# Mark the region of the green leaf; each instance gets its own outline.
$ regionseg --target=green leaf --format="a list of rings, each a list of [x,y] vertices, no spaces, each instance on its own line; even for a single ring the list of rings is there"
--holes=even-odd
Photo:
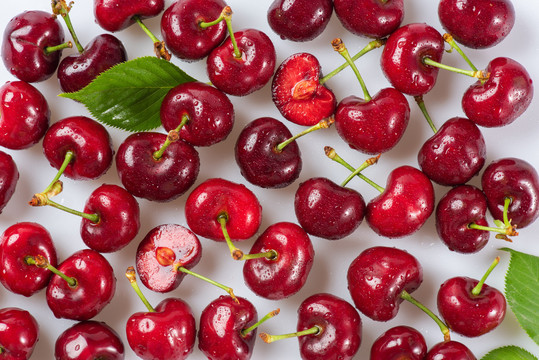
[[[97,78],[84,88],[76,92],[59,94],[60,96],[78,101],[84,104],[91,114],[99,121],[110,126],[130,131],[145,131],[155,129],[161,125],[159,113],[162,101],[168,91],[179,84],[195,80],[175,65],[166,60],[153,57],[141,57],[117,65],[100,74]]]
[[[505,294],[508,302],[519,323],[533,341],[539,344],[539,257],[507,248],[502,249],[511,253],[511,258],[505,281]]]
[[[523,349],[516,346],[510,345],[512,346],[506,346],[495,349],[490,352],[484,356],[481,360],[538,360],[534,355]]]

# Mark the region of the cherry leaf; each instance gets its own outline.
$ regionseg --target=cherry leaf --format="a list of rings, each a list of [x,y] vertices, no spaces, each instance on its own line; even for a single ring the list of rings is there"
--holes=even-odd
[[[538,360],[534,355],[523,349],[513,345],[509,345],[511,346],[506,346],[495,349],[490,352],[484,356],[481,360]]]
[[[165,60],[154,57],[141,57],[117,65],[100,74],[97,78],[84,88],[76,92],[59,94],[61,96],[83,103],[95,119],[107,125],[129,131],[145,131],[155,129],[161,125],[160,116],[160,107],[163,99],[170,89],[182,83],[196,81],[175,65]]]
[[[509,304],[519,323],[533,341],[539,344],[539,257],[507,248],[500,249],[511,253],[511,258],[505,281],[505,295]]]

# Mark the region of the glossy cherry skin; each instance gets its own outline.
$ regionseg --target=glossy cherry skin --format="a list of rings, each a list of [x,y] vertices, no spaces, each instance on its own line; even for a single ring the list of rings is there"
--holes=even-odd
[[[336,240],[341,239],[351,234],[356,230],[363,220],[366,208],[365,201],[360,193],[350,188],[343,187],[324,177],[315,177],[302,182],[299,186],[295,194],[294,203],[294,210],[299,223],[305,230],[309,234],[330,240]]]
[[[252,184],[265,188],[282,188],[287,186],[294,182],[300,175],[303,164],[299,147],[296,141],[291,142],[281,150],[276,149],[279,144],[289,139],[293,136],[287,127],[280,121],[271,117],[263,117],[254,120],[246,125],[241,132],[235,144],[235,158],[243,177]]]
[[[396,89],[405,94],[413,96],[423,95],[429,92],[435,85],[438,73],[438,68],[424,64],[423,59],[427,57],[435,61],[440,62],[444,51],[444,41],[440,33],[432,27],[423,23],[413,23],[402,26],[392,33],[388,38],[381,55],[381,66],[385,76]]]
[[[235,32],[234,35],[241,54],[241,58],[236,58],[234,52],[232,42],[229,37],[219,46],[214,49],[207,58],[207,72],[211,83],[219,89],[228,94],[238,96],[244,96],[260,89],[267,84],[272,77],[275,69],[276,61],[276,54],[274,46],[270,38],[264,32],[254,29],[246,29],[246,30]]]
[[[490,163],[482,174],[481,183],[482,188],[487,198],[488,208],[494,219],[503,220],[503,211],[505,198],[508,197],[512,200],[508,210],[508,217],[511,221],[513,225],[523,228],[534,222],[539,216],[539,176],[536,169],[529,163],[521,159],[508,157],[496,160]]]
[[[467,117],[478,125],[486,127],[499,127],[507,125],[511,123],[524,113],[529,106],[533,98],[534,89],[532,80],[526,69],[519,63],[512,59],[504,57],[499,57],[490,61],[485,71],[490,74],[488,78],[484,83],[478,81],[469,87],[465,92],[462,99],[462,108]]]
[[[356,307],[363,314],[376,321],[387,321],[393,319],[397,314],[402,301],[401,294],[404,291],[411,293],[419,287],[423,279],[423,273],[421,265],[414,256],[405,251],[400,249],[381,246],[377,246],[366,249],[355,258],[350,265],[347,274],[348,289]]]
[[[335,12],[342,25],[348,30],[356,35],[377,38],[382,38],[388,36],[400,27],[404,17],[404,0],[390,0],[386,1],[374,0],[361,0],[357,1],[347,0],[334,0]]]
[[[198,347],[207,358],[211,360],[228,359],[247,360],[251,358],[252,353],[255,342],[257,330],[256,329],[242,336],[241,331],[250,327],[258,321],[258,317],[256,309],[247,299],[241,297],[237,297],[237,303],[232,297],[223,295],[211,302],[202,312],[200,318],[198,334]]]
[[[320,332],[314,335],[310,335],[298,337],[301,358],[304,360],[315,359],[338,360],[351,360],[357,352],[361,343],[362,322],[359,314],[355,308],[345,300],[332,294],[324,293],[318,293],[309,297],[302,302],[297,310],[298,316],[297,331],[301,331],[309,329],[317,325],[320,329]]]
[[[201,82],[194,81],[180,84],[169,91],[163,100],[160,111],[161,122],[165,130],[168,132],[177,128],[180,124],[184,115],[188,116],[189,120],[181,129],[180,134],[181,139],[194,146],[210,146],[225,140],[233,129],[235,116],[233,104],[223,92],[212,86]]]
[[[267,14],[268,23],[272,30],[280,36],[282,40],[301,41],[310,41],[317,37],[323,32],[330,20],[333,10],[333,2],[330,0],[295,0],[291,1],[279,0],[274,0],[269,7]]]
[[[87,85],[100,74],[113,66],[118,64],[127,60],[127,53],[125,48],[120,40],[111,34],[101,34],[96,37],[86,46],[81,54],[77,54],[71,55],[62,59],[59,65],[57,74],[60,86],[64,92],[74,92],[83,88]]]
[[[28,311],[14,307],[0,308],[0,348],[2,351],[2,357],[6,359],[30,359],[39,338],[39,325],[34,317]]]
[[[39,141],[43,137],[49,126],[50,116],[50,110],[47,101],[40,91],[32,85],[23,81],[12,81],[4,83],[0,88],[0,146],[15,150],[24,149],[31,147]]]
[[[26,82],[39,82],[50,78],[57,68],[61,57],[61,50],[51,52],[47,54],[46,49],[50,47],[58,46],[64,42],[64,34],[62,26],[59,20],[49,12],[36,10],[32,11],[26,11],[16,16],[9,21],[3,33],[2,50],[1,52],[3,61],[9,72],[19,79]]]
[[[370,356],[369,360],[397,360],[401,359],[414,360],[424,360],[427,353],[427,347],[426,342],[422,334],[412,327],[406,326],[395,326],[386,331],[375,340],[371,347]]]
[[[437,296],[437,304],[439,313],[449,328],[455,332],[468,337],[476,337],[487,333],[496,328],[504,319],[507,305],[506,300],[502,292],[486,284],[483,284],[481,291],[478,295],[474,295],[472,291],[479,281],[468,277],[461,276],[451,278],[447,280],[440,286]]]
[[[434,189],[432,183],[424,173],[417,169],[408,165],[404,165],[395,169],[389,174],[384,192],[369,201],[366,210],[366,220],[370,227],[379,235],[391,238],[395,238],[407,236],[419,230],[434,211],[435,205]]]
[[[492,47],[499,43],[510,33],[515,21],[515,11],[511,0],[481,0],[477,1],[465,0],[440,0],[438,7],[438,17],[443,28],[459,43],[470,48],[481,49]]]
[[[476,358],[470,350],[463,344],[456,341],[452,340],[450,341],[438,343],[431,347],[424,360],[476,360]]]
[[[47,131],[43,139],[43,151],[45,156],[53,168],[58,169],[62,166],[67,152],[70,151],[74,153],[74,157],[64,170],[63,174],[67,177],[76,180],[83,180],[96,179],[105,174],[112,164],[114,152],[110,135],[105,127],[93,119],[83,116],[72,116],[60,120],[51,125]]]
[[[129,135],[119,147],[116,156],[116,168],[120,179],[124,187],[134,196],[153,201],[163,202],[172,201],[185,193],[194,183],[197,179],[200,167],[200,161],[198,153],[194,147],[181,140],[172,142],[166,149],[160,159],[156,159],[154,155],[163,145],[167,138],[166,134],[154,132],[140,132]]]
[[[190,306],[185,302],[178,298],[167,298],[159,303],[155,308],[155,312],[139,312],[131,315],[127,321],[126,328],[126,335],[128,343],[137,356],[143,359],[150,360],[160,360],[175,359],[182,360],[186,358],[192,353],[196,337],[196,323]]]
[[[94,190],[90,195],[86,202],[83,212],[89,214],[97,214],[99,218],[97,224],[86,218],[82,218],[80,230],[82,239],[87,246],[99,252],[108,253],[117,251],[125,247],[135,238],[140,228],[140,210],[138,202],[130,193],[120,186],[113,184],[103,184]]]
[[[100,321],[89,320],[76,323],[61,333],[55,343],[55,351],[54,355],[56,360],[85,360],[89,359],[110,360],[123,360],[125,357],[123,342],[117,332],[105,323]]]
[[[5,288],[15,293],[28,297],[45,288],[53,274],[48,270],[34,265],[29,265],[25,260],[27,256],[42,256],[53,266],[57,266],[57,254],[50,233],[42,225],[32,222],[19,222],[9,227],[4,231],[0,240],[0,259],[2,266],[0,274],[0,281]]]
[[[124,29],[135,23],[134,17],[136,16],[142,19],[140,20],[156,16],[164,10],[165,5],[163,0],[94,0],[94,13],[96,21],[102,28],[108,31],[113,32],[119,31]]]
[[[165,10],[161,19],[161,31],[162,37],[170,51],[179,58],[188,61],[192,61],[199,60],[206,57],[216,47],[222,43],[227,34],[227,29],[226,22],[222,21],[217,24],[203,29],[199,24],[202,22],[211,22],[219,18],[226,5],[225,1],[221,0],[179,0],[174,2]]]
[[[178,287],[186,274],[175,269],[175,265],[180,265],[185,268],[190,269],[197,265],[201,258],[202,254],[202,247],[200,241],[194,233],[184,226],[173,224],[162,224],[151,229],[140,243],[137,249],[136,256],[136,268],[140,279],[146,287],[154,291],[163,293],[171,291]]]
[[[262,208],[255,194],[244,185],[220,178],[210,178],[202,183],[193,190],[188,197],[185,204],[185,216],[189,228],[198,235],[212,240],[224,242],[224,236],[218,219],[221,215],[226,217],[226,225],[228,233],[232,240],[244,240],[253,236],[259,229],[262,218]]]
[[[314,261],[315,252],[308,234],[298,225],[288,222],[280,222],[269,226],[255,241],[249,253],[255,254],[273,251],[277,253],[275,258],[262,258],[246,260],[243,269],[243,275],[245,283],[254,293],[264,298],[272,300],[278,300],[286,298],[298,292],[306,282]]]
[[[345,98],[339,103],[335,115],[335,127],[339,135],[352,148],[367,154],[378,154],[389,151],[399,142],[407,127],[410,115],[410,108],[406,97],[400,92],[392,88],[386,88],[381,90],[368,101],[352,95]]]
[[[73,288],[63,279],[57,275],[53,275],[46,289],[46,297],[47,303],[55,317],[81,321],[90,319],[97,315],[112,299],[115,293],[116,279],[112,268],[110,264],[104,256],[94,250],[88,249],[84,249],[76,252],[67,258],[58,266],[58,270],[70,277],[76,279],[76,284]]]
[[[482,191],[476,187],[471,185],[460,185],[449,190],[440,200],[436,208],[436,229],[440,238],[449,249],[461,253],[474,253],[485,247],[489,239],[490,232],[481,230],[473,229],[468,226],[472,223],[483,226],[488,226],[486,215],[488,209],[486,197]]]
[[[459,117],[455,117],[446,121],[438,130],[434,135],[425,142],[419,151],[418,156],[418,163],[422,171],[433,181],[441,185],[452,186],[458,185],[466,183],[479,173],[485,163],[486,155],[486,146],[484,138],[479,128],[470,119]]]
[[[20,175],[16,164],[12,157],[8,154],[0,150],[0,213],[1,213],[12,197],[16,189],[19,178]]]
[[[277,69],[273,78],[271,87],[272,93],[272,99],[277,108],[284,118],[298,125],[313,126],[322,120],[331,116],[335,111],[337,104],[336,98],[333,92],[325,86],[320,84],[321,68],[319,61],[314,55],[307,53],[297,53],[290,56],[281,63]]]

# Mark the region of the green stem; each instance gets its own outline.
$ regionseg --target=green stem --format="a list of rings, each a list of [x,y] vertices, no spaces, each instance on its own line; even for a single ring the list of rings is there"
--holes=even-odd
[[[494,221],[498,227],[485,226],[479,225],[475,223],[469,223],[468,228],[472,229],[495,232],[498,233],[495,237],[508,241],[512,240],[507,236],[517,236],[516,226],[511,224],[511,222],[508,218],[508,211],[512,200],[507,196],[504,201],[503,222],[498,220]]]
[[[369,93],[362,77],[350,56],[350,55],[342,39],[338,38],[332,41],[332,45],[335,51],[337,51],[347,62],[354,72],[360,84],[364,94],[364,100],[367,102],[371,100],[371,97]]]
[[[499,228],[487,226],[480,225],[475,223],[470,223],[468,226],[468,228],[478,230],[494,232],[507,235],[507,229],[503,228]]]
[[[306,330],[305,330],[297,332],[279,335],[271,335],[266,333],[262,333],[258,335],[263,339],[263,341],[267,343],[271,343],[275,341],[289,338],[298,337],[308,335],[317,335],[323,331],[321,327],[320,327],[316,325]]]
[[[499,263],[500,262],[500,258],[499,256],[494,259],[494,260],[484,275],[475,287],[471,290],[472,295],[477,296],[481,293],[482,288],[486,280],[490,274]]]
[[[25,262],[29,265],[34,265],[41,268],[45,268],[65,280],[70,287],[75,288],[78,284],[76,279],[72,277],[66,275],[50,264],[46,258],[42,255],[38,255],[36,256],[25,256]]]
[[[403,290],[400,296],[403,299],[413,304],[424,312],[432,318],[436,322],[444,336],[444,341],[450,341],[450,334],[449,329],[445,323],[436,315],[429,309],[414,298],[410,295],[407,291]]]
[[[447,33],[443,35],[443,37],[444,41],[448,43],[451,47],[451,48],[455,49],[468,64],[473,71],[478,71],[478,70],[468,57],[466,55],[460,47],[454,40],[453,36]]]
[[[188,123],[190,120],[189,116],[185,113],[182,117],[181,123],[179,125],[176,129],[172,130],[168,133],[165,141],[159,150],[155,151],[153,154],[153,158],[157,161],[159,161],[168,147],[170,146],[170,144],[178,140],[179,140],[179,133],[184,125]]]
[[[237,297],[233,294],[233,289],[215,281],[208,278],[192,271],[180,265],[176,265],[175,267],[176,271],[179,271],[193,276],[197,278],[207,282],[215,286],[220,288],[225,291],[237,302]]]
[[[273,250],[268,250],[270,251],[252,254],[245,254],[238,260],[250,260],[262,258],[266,258],[270,260],[275,260],[279,257],[277,251]]]
[[[48,55],[56,51],[59,51],[68,48],[72,48],[73,46],[72,42],[70,41],[54,46],[49,46],[45,48],[44,48],[43,52],[44,50],[45,55]]]
[[[147,35],[152,41],[154,45],[154,49],[155,53],[158,58],[162,58],[170,62],[171,56],[167,50],[163,41],[159,40],[151,31],[142,21],[139,16],[135,15],[132,18]]]
[[[356,169],[341,183],[341,187],[345,187],[349,182],[353,178],[359,174],[362,171],[368,167],[376,163],[381,155],[379,155],[376,157],[370,158],[365,161],[361,166]]]
[[[267,314],[257,322],[251,326],[245,329],[242,329],[241,332],[242,337],[245,337],[255,329],[265,322],[269,319],[279,314],[280,310],[281,309],[276,309]]]
[[[227,8],[225,8],[218,18],[210,22],[200,21],[198,24],[198,25],[201,29],[205,29],[207,28],[218,24],[225,19],[225,15],[224,10]]]
[[[485,74],[484,71],[476,70],[466,70],[454,67],[437,62],[428,57],[424,57],[422,62],[426,65],[450,71],[482,80],[488,80],[488,74]]]
[[[230,7],[231,6],[226,6],[223,10],[221,15],[224,19],[226,23],[230,39],[233,46],[234,57],[237,59],[241,59],[242,58],[242,54],[237,44],[233,30],[232,25],[231,17],[232,15],[232,11]]]
[[[334,118],[327,118],[329,119],[324,119],[320,121],[320,122],[309,128],[299,133],[284,141],[279,144],[275,148],[277,152],[281,152],[284,148],[292,142],[305,135],[314,131],[321,129],[326,129],[330,127],[334,122]]]
[[[136,274],[134,268],[131,266],[127,268],[125,275],[129,281],[132,287],[146,307],[147,308],[149,312],[155,312],[155,310],[151,304],[149,302],[142,292],[136,280]]]
[[[228,233],[226,223],[227,225],[228,220],[228,216],[226,214],[222,214],[218,216],[217,221],[220,223],[224,238],[228,246],[231,255],[233,259],[238,260],[242,258],[244,254],[242,250],[238,249],[233,243]]]
[[[67,207],[57,203],[49,199],[47,199],[45,204],[40,204],[43,205],[48,205],[58,209],[72,214],[77,215],[90,221],[94,223],[98,223],[100,219],[99,215],[97,214],[90,214],[78,211]]]
[[[438,130],[437,129],[434,124],[431,118],[425,105],[424,100],[422,95],[419,95],[414,97],[415,100],[420,109],[428,123],[431,128],[435,134],[436,134]]]
[[[74,157],[74,153],[71,151],[67,151],[64,157],[64,160],[62,164],[57,173],[52,181],[48,186],[42,193],[44,194],[50,192],[53,188],[64,172],[67,167],[70,163]]]
[[[152,32],[142,21],[139,16],[133,16],[133,19],[140,27],[150,38],[154,43],[159,42],[161,41],[152,33]]]
[[[80,43],[76,34],[70,18],[69,13],[71,7],[67,5],[65,0],[52,0],[53,14],[59,15],[63,18],[66,25],[70,33],[79,53],[82,54],[84,51],[84,49]]]

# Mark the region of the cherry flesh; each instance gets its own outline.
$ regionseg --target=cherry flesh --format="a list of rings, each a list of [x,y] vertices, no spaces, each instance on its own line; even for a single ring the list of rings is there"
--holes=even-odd
[[[20,175],[16,164],[12,157],[8,154],[0,150],[0,214],[9,202],[15,192]]]
[[[104,322],[89,320],[76,323],[67,329],[60,334],[55,343],[55,351],[54,355],[56,360],[85,360],[89,359],[112,360],[122,360],[125,358],[124,345],[118,333]]]
[[[5,359],[29,359],[31,356],[39,339],[39,325],[34,317],[28,311],[15,307],[0,308],[0,348],[2,355]]]
[[[404,17],[404,0],[390,0],[386,1],[372,0],[362,0],[358,1],[346,0],[334,0],[335,12],[342,25],[349,31],[356,35],[374,38],[380,38],[388,36],[400,27]]]
[[[291,1],[279,0],[274,0],[269,7],[267,14],[268,23],[272,30],[280,36],[283,40],[287,39],[293,41],[303,42],[312,40],[317,37],[323,32],[330,20],[333,10],[333,2],[330,0],[295,0]]]
[[[41,140],[49,126],[50,116],[50,110],[47,101],[40,91],[32,85],[23,81],[13,81],[4,83],[0,88],[0,146],[15,150],[24,149],[31,147]]]
[[[296,124],[301,125],[312,126],[322,120],[331,116],[335,111],[337,104],[336,98],[332,91],[320,83],[321,68],[317,58],[313,55],[308,53],[296,53],[285,59],[277,69],[272,81],[272,100],[284,118]]]
[[[370,356],[370,360],[395,360],[399,359],[416,360],[424,360],[427,353],[427,347],[426,342],[422,334],[412,327],[400,325],[391,328],[378,337],[371,346]]]
[[[463,344],[457,341],[452,340],[438,343],[431,347],[426,356],[424,360],[476,360],[476,358],[470,350],[470,349]]]
[[[123,0],[94,0],[94,13],[96,21],[102,28],[108,31],[113,32],[119,31],[124,29],[135,23],[136,16],[140,19],[150,18],[156,16],[164,10],[164,0],[131,0],[127,1]]]

